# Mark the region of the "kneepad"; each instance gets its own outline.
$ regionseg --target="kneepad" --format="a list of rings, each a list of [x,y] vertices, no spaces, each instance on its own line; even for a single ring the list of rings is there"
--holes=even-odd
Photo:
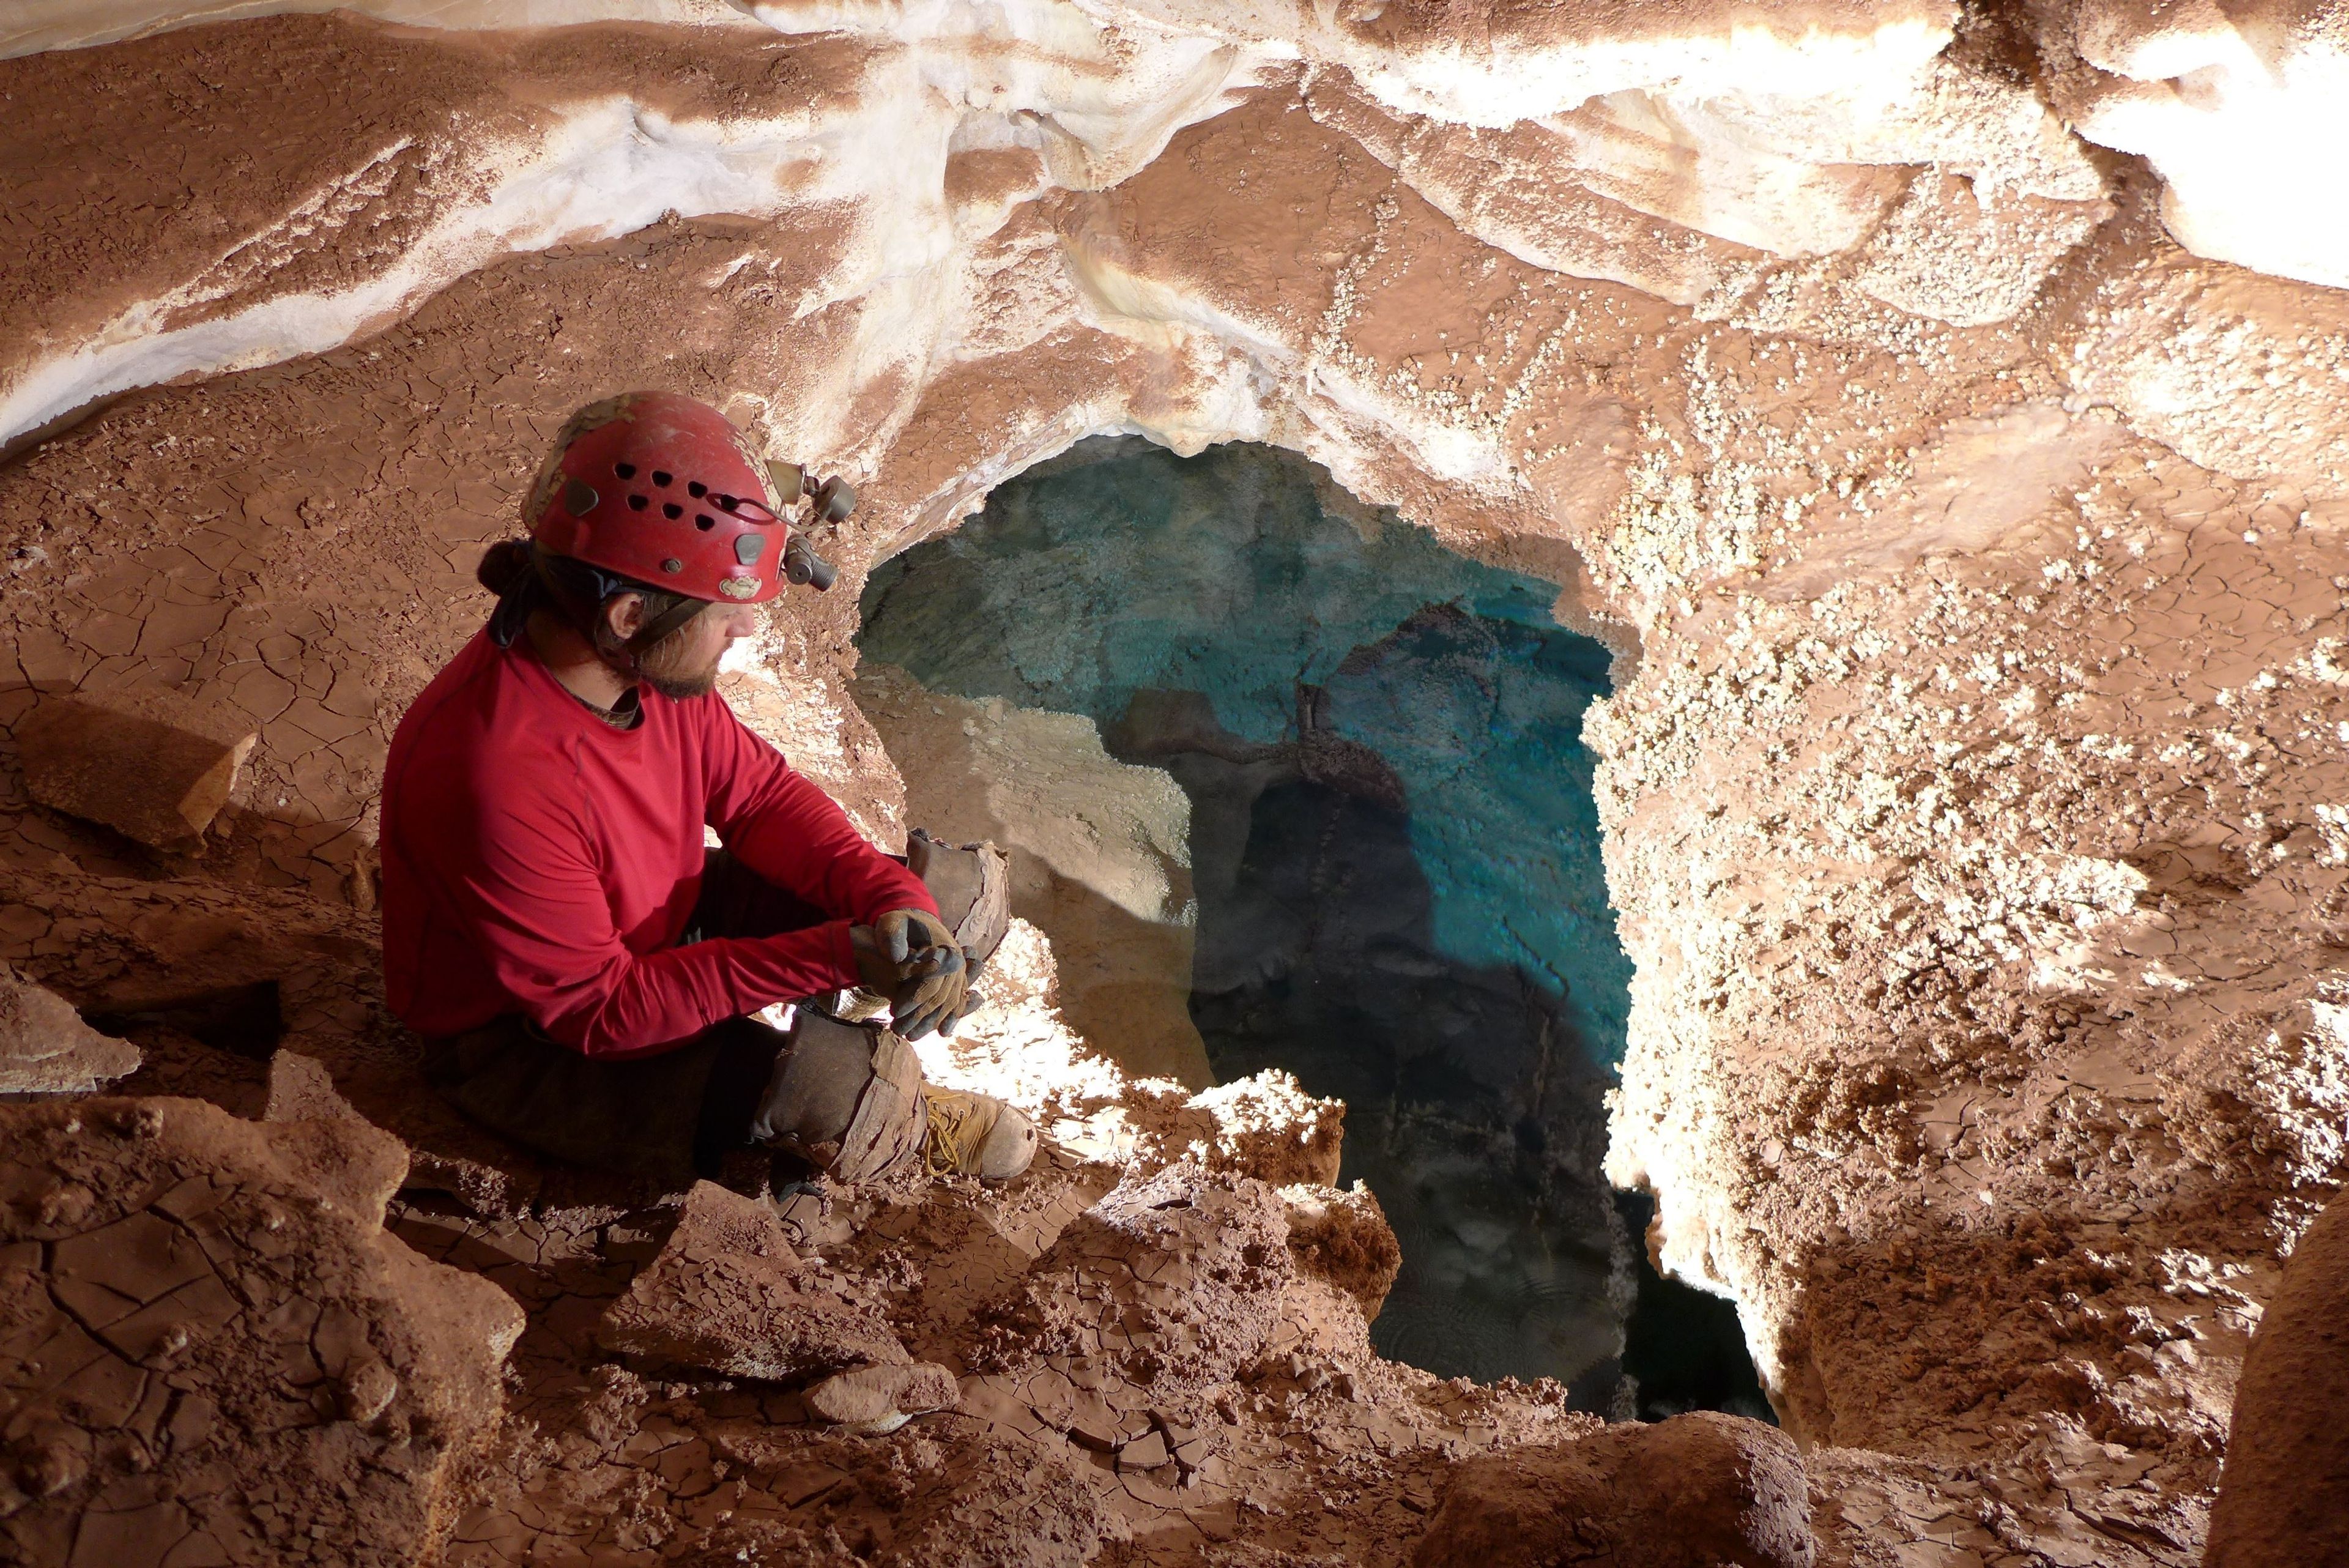
[[[843,1023],[809,1008],[800,1008],[753,1116],[749,1133],[755,1142],[791,1150],[845,1183],[869,1180],[916,1157],[923,1147],[927,1122],[919,1062],[902,1038],[878,1026]]]

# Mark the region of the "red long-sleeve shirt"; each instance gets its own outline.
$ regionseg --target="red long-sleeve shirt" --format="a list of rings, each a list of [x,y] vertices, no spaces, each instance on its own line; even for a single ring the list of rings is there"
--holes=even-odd
[[[644,689],[640,723],[618,730],[569,694],[523,639],[503,649],[483,632],[426,688],[402,720],[389,747],[382,796],[382,906],[387,997],[395,1013],[425,1036],[457,1034],[515,1012],[591,1058],[647,1054],[680,1044],[714,1022],[857,982],[848,930],[894,908],[936,909],[920,878],[866,843],[834,803],[746,729],[717,693],[678,702]],[[826,924],[770,939],[711,939],[676,948],[700,891],[706,822],[747,868],[837,918]]]

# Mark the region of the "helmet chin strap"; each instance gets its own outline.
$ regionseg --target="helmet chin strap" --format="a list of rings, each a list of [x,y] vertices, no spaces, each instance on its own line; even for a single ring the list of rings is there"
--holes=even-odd
[[[680,598],[650,618],[623,645],[631,660],[632,670],[636,659],[651,648],[682,628],[707,607],[707,601],[687,597]]]

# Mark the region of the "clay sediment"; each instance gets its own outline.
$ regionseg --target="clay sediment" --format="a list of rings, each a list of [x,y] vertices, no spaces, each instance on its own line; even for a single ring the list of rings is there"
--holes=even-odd
[[[1685,1459],[1716,1550],[1780,1563],[2180,1568],[2249,1538],[2210,1510],[2264,1450],[2246,1427],[2293,1396],[2255,1368],[2329,1256],[2318,1219],[2342,1185],[2349,805],[2349,321],[2324,168],[2278,128],[2333,124],[2337,39],[2241,8],[2189,27],[2106,8],[1305,7],[1022,3],[995,16],[758,5],[726,26],[487,1],[441,15],[259,15],[0,64],[5,439],[0,474],[0,947],[33,1035],[0,1163],[0,1531],[26,1562],[756,1560],[1108,1563],[1442,1561],[1431,1521],[1588,1510],[1578,1551],[1630,1539],[1673,1496],[1609,1478]],[[573,407],[638,385],[710,399],[772,456],[848,475],[864,502],[820,543],[843,586],[776,608],[724,679],[730,702],[883,841],[903,843],[907,782],[858,702],[855,593],[875,563],[957,525],[998,483],[1092,434],[1285,445],[1464,554],[1557,580],[1559,613],[1617,651],[1613,693],[1590,711],[1609,894],[1637,975],[1607,1170],[1656,1198],[1659,1265],[1733,1299],[1785,1438],[1711,1421],[1607,1432],[1553,1385],[1451,1384],[1371,1354],[1365,1326],[1393,1274],[1375,1199],[1333,1189],[1344,1111],[1270,1079],[1206,1093],[1144,1075],[1107,1023],[1078,1032],[1051,1002],[1051,933],[1016,922],[970,1028],[925,1071],[1019,1104],[1050,1144],[1019,1182],[825,1189],[788,1252],[724,1245],[727,1310],[682,1272],[719,1197],[650,1191],[533,1159],[437,1102],[380,999],[373,810],[391,726],[487,611],[471,574]],[[42,784],[40,711],[64,701],[258,736],[219,807],[182,836]],[[825,1354],[768,1343],[752,1304],[833,1290]]]

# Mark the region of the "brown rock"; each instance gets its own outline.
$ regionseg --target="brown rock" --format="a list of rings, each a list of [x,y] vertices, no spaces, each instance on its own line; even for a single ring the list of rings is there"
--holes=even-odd
[[[289,1158],[302,1162],[310,1179],[333,1199],[358,1210],[379,1210],[406,1182],[411,1165],[410,1151],[401,1140],[366,1119],[342,1096],[324,1065],[313,1058],[281,1049],[271,1059],[264,1121],[287,1125],[282,1141]]]
[[[201,835],[228,800],[258,736],[250,733],[228,742],[162,722],[71,699],[50,699],[41,703],[16,730],[26,789],[41,804],[108,826],[155,847],[170,847]]]
[[[837,1281],[799,1261],[771,1210],[706,1180],[693,1187],[667,1244],[605,1314],[598,1328],[598,1342],[610,1350],[736,1376],[785,1380],[874,1364],[904,1367],[912,1359],[876,1309],[846,1294]]]
[[[1289,1249],[1299,1271],[1347,1293],[1361,1305],[1366,1322],[1375,1320],[1400,1271],[1401,1247],[1376,1199],[1365,1183],[1357,1182],[1351,1191],[1325,1187],[1293,1187],[1280,1189],[1289,1226]]]
[[[396,1398],[398,1386],[397,1376],[382,1362],[369,1359],[354,1366],[339,1379],[338,1397],[341,1411],[347,1419],[365,1425],[381,1417]]]
[[[908,1365],[877,1365],[854,1368],[823,1380],[807,1390],[804,1400],[810,1411],[823,1420],[875,1436],[893,1430],[913,1416],[956,1406],[960,1396],[955,1379],[945,1368],[926,1362]]]
[[[142,1058],[137,1046],[91,1029],[66,1000],[30,981],[12,966],[0,961],[0,1093],[88,1093],[99,1085],[139,1070]]]
[[[1816,1551],[1808,1519],[1807,1482],[1799,1454],[1785,1435],[1757,1421],[1702,1411],[1651,1426],[1626,1424],[1572,1443],[1509,1450],[1461,1464],[1413,1560],[1413,1568],[1557,1568],[1564,1564],[1604,1563],[1612,1568],[1811,1568]]]
[[[1111,1378],[1146,1382],[1158,1396],[1222,1383],[1260,1355],[1272,1334],[1285,1288],[1295,1277],[1279,1197],[1262,1182],[1187,1162],[1154,1173],[1134,1172],[1069,1225],[1030,1272],[1018,1315],[1080,1355],[1099,1353]],[[1104,1333],[1101,1302],[1116,1303],[1115,1333]]]
[[[1118,1465],[1121,1469],[1147,1469],[1158,1468],[1169,1462],[1170,1455],[1164,1435],[1154,1430],[1125,1444],[1118,1451]]]
[[[2349,1562],[2349,1431],[2339,1414],[2349,1395],[2349,1202],[2336,1198],[2302,1240],[2245,1356],[2204,1560],[2207,1568],[2267,1568],[2271,1565]]]
[[[1277,1185],[1299,1184],[1331,1187],[1337,1183],[1342,1147],[1345,1106],[1341,1102],[1308,1096],[1290,1073],[1268,1070],[1204,1091],[1188,1101],[1189,1108],[1208,1114],[1213,1129],[1206,1154],[1206,1165]]]
[[[268,1096],[263,1118],[272,1123],[338,1118],[363,1119],[336,1089],[328,1070],[316,1059],[283,1048],[271,1056],[268,1077]]]
[[[0,1357],[0,1401],[19,1433],[7,1537],[27,1563],[189,1563],[285,1561],[284,1501],[299,1489],[304,1558],[378,1568],[409,1568],[435,1550],[448,1522],[447,1480],[500,1415],[502,1362],[523,1325],[522,1313],[503,1292],[475,1274],[426,1262],[387,1232],[372,1180],[321,1187],[315,1173],[367,1166],[369,1128],[347,1121],[254,1124],[196,1100],[97,1099],[0,1107],[0,1309],[16,1353]],[[86,1197],[72,1206],[42,1200],[58,1181]]]

